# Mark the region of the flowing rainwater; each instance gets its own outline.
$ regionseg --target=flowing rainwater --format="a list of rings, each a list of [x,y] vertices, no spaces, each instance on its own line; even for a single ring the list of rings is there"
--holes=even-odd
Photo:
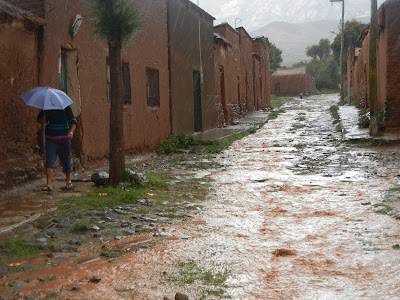
[[[337,103],[337,96],[316,96],[284,106],[286,113],[271,121],[253,135],[236,142],[220,159],[220,163],[227,164],[225,169],[212,175],[216,188],[215,200],[211,201],[204,215],[204,233],[194,238],[183,247],[186,253],[205,253],[202,261],[228,267],[233,275],[227,280],[227,294],[234,299],[400,299],[400,252],[391,247],[399,241],[400,226],[398,220],[374,213],[369,205],[377,202],[385,190],[389,189],[390,183],[387,178],[376,176],[371,169],[370,150],[354,149],[338,142],[342,133],[335,133],[328,107]]]

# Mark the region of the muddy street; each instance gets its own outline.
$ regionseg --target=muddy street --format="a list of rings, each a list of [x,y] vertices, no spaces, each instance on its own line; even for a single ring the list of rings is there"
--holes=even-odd
[[[399,221],[392,217],[374,212],[374,204],[379,203],[385,191],[398,183],[397,177],[390,177],[391,170],[380,170],[385,176],[376,171],[370,158],[373,154],[371,150],[356,148],[340,143],[341,133],[336,132],[329,111],[330,106],[337,103],[337,96],[318,96],[284,106],[285,112],[252,135],[237,142],[220,158],[220,162],[226,165],[226,169],[211,176],[216,182],[216,195],[204,215],[204,234],[194,238],[181,248],[196,257],[195,252],[202,253],[201,262],[228,268],[231,275],[226,282],[226,294],[235,299],[399,299],[400,283],[400,252],[391,247],[399,243]]]
[[[89,244],[78,253],[58,254],[47,259],[47,264],[52,267],[29,272],[10,274],[0,280],[0,295],[6,295],[8,299],[23,299],[30,294],[35,299],[172,299],[177,292],[188,295],[190,299],[400,299],[400,222],[400,213],[396,208],[400,199],[398,191],[400,185],[398,153],[393,150],[362,147],[343,142],[346,133],[362,137],[366,132],[344,128],[339,132],[329,109],[338,103],[338,95],[326,95],[294,100],[284,105],[278,117],[271,120],[253,134],[233,143],[229,149],[211,158],[223,168],[201,171],[190,171],[192,175],[212,180],[212,192],[200,212],[183,222],[162,224],[168,235],[156,239],[151,235],[136,236],[117,241],[107,241],[107,248],[124,249],[123,255],[108,258],[98,254],[98,244]],[[354,107],[340,107],[340,115],[347,118],[340,123],[346,128],[346,122],[356,114]],[[387,196],[390,189],[396,191]],[[382,161],[382,152],[387,159]]]
[[[205,221],[213,230],[194,245],[208,245],[209,259],[229,267],[234,275],[227,280],[227,293],[234,299],[399,299],[400,283],[399,252],[391,247],[399,243],[399,221],[394,218],[374,213],[374,204],[378,203],[387,189],[398,184],[397,177],[391,177],[393,166],[387,166],[389,170],[376,171],[371,160],[372,151],[348,146],[339,142],[342,134],[335,131],[329,111],[330,106],[338,102],[335,96],[316,96],[303,101],[294,102],[283,108],[286,112],[270,122],[255,134],[236,143],[221,159],[228,168],[213,175],[218,187],[215,202],[210,204],[211,208],[206,212]]]

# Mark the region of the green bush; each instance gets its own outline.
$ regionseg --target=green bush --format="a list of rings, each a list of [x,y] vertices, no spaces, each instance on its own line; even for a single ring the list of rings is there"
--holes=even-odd
[[[194,137],[193,136],[180,133],[181,134],[172,135],[168,136],[167,139],[161,141],[157,149],[157,153],[160,154],[169,154],[174,153],[179,149],[186,149],[190,147],[191,146],[196,145],[196,141]]]

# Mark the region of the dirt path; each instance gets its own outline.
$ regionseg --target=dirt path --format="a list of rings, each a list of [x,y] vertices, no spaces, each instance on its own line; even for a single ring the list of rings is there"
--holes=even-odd
[[[286,105],[285,112],[252,135],[234,143],[232,147],[215,159],[225,167],[215,172],[198,174],[213,179],[215,190],[199,217],[167,227],[172,238],[160,238],[156,243],[151,236],[141,236],[114,242],[107,246],[126,250],[123,256],[107,258],[92,254],[99,245],[93,244],[82,250],[79,256],[67,254],[47,259],[52,268],[42,270],[38,273],[15,274],[7,278],[7,282],[21,282],[16,299],[37,291],[36,298],[77,299],[172,299],[176,292],[181,292],[193,299],[400,299],[400,251],[394,246],[400,244],[400,224],[394,211],[392,215],[375,213],[380,208],[386,192],[391,188],[400,186],[398,164],[388,165],[378,159],[378,151],[352,147],[339,142],[342,133],[336,132],[328,108],[339,100],[333,95],[313,97]],[[0,295],[7,290],[7,297],[12,298],[12,287],[0,284]],[[94,282],[93,276],[100,278],[100,282]]]

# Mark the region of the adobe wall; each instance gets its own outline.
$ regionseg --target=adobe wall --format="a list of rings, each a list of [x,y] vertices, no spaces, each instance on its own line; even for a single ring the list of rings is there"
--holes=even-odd
[[[77,82],[73,92],[74,102],[72,107],[78,119],[78,133],[75,137],[73,145],[80,142],[78,149],[82,154],[82,158],[86,161],[106,157],[109,151],[109,124],[110,104],[107,99],[107,86],[106,63],[108,55],[108,46],[106,40],[92,34],[93,30],[89,25],[88,18],[88,10],[80,0],[69,0],[66,6],[64,1],[52,0],[45,2],[45,17],[49,23],[45,28],[43,61],[41,76],[41,84],[58,88],[60,55],[62,49],[76,52],[76,74],[67,80]],[[136,0],[136,6],[142,13],[142,26],[132,41],[126,44],[122,52],[122,61],[130,64],[131,96],[132,104],[124,106],[124,142],[126,152],[137,152],[156,149],[159,141],[167,136],[170,131],[169,114],[169,106],[167,32],[167,13],[166,0],[151,2],[144,0]],[[147,107],[146,88],[146,68],[159,70],[160,107]],[[85,17],[79,30],[73,39],[70,34],[70,26],[77,13]]]
[[[378,108],[384,111],[384,125],[386,131],[400,131],[400,75],[399,71],[400,67],[400,20],[398,17],[400,14],[400,0],[388,0],[382,4],[378,11],[378,26],[377,49],[377,84]],[[362,48],[358,57],[355,57],[352,67],[353,77],[352,75],[353,94],[353,98],[358,100],[363,107],[369,108],[369,96],[368,92],[369,88],[369,31],[367,27],[361,34]]]
[[[215,127],[216,121],[215,98],[214,44],[213,35],[213,18],[196,6],[191,2],[187,0],[168,0],[169,30],[170,76],[171,117],[172,133],[182,133],[190,134],[194,132],[194,112],[193,71],[201,71],[203,75],[201,87],[202,121],[202,131],[207,130]],[[199,27],[200,29],[200,40],[199,37]]]
[[[241,70],[240,87],[240,105],[243,113],[253,112],[255,105],[255,100],[253,92],[253,62],[252,58],[253,50],[253,43],[252,39],[244,29],[241,27],[237,29],[240,35],[240,47],[241,53],[240,66]]]
[[[391,0],[384,3],[381,9],[384,10],[385,20],[383,33],[386,37],[386,49],[384,50],[386,54],[386,69],[382,69],[386,72],[384,78],[386,78],[386,97],[381,99],[380,102],[384,101],[385,107],[385,124],[386,130],[390,131],[395,130],[400,131],[400,52],[400,0]],[[379,56],[381,59],[381,52]]]
[[[225,95],[231,91],[227,90],[228,80],[229,75],[226,71],[229,65],[229,53],[231,46],[224,42],[223,40],[215,38],[215,52],[214,56],[215,62],[215,90],[216,112],[216,127],[222,127],[229,124],[233,117],[232,110],[227,103],[229,98]]]
[[[264,38],[258,38],[253,41],[253,52],[259,56],[259,66],[256,70],[257,74],[257,94],[259,99],[257,109],[263,109],[270,106],[270,73],[269,50],[269,42]]]
[[[346,87],[346,99],[349,104],[352,101],[353,97],[352,98],[353,84],[353,77],[354,73],[353,68],[353,64],[355,57],[355,50],[354,46],[350,46],[348,49],[346,64],[347,66]]]
[[[301,92],[306,93],[310,90],[315,89],[315,82],[313,79],[313,77],[305,74],[300,74],[296,75],[271,75],[271,93],[281,96],[298,96]],[[278,83],[280,88],[277,90]]]
[[[240,117],[239,100],[240,99],[238,93],[240,81],[240,59],[239,34],[228,25],[224,24],[213,27],[215,32],[224,38],[224,40],[219,39],[215,39],[215,87],[217,111],[217,127],[230,124],[234,120]]]
[[[370,34],[368,29],[367,32],[362,43],[362,50],[363,48],[362,56],[362,60],[359,62],[362,66],[362,73],[360,81],[360,97],[361,103],[364,107],[368,108],[370,107],[369,90],[369,58],[369,54]]]
[[[261,107],[263,98],[262,91],[262,64],[261,57],[257,54],[253,54],[253,58],[252,56],[253,62],[253,93],[254,97],[253,110],[259,110]]]
[[[22,94],[38,84],[37,63],[37,37],[35,32],[24,28],[24,22],[10,19],[11,23],[6,20],[0,19],[0,40],[5,42],[0,42],[0,125],[2,129],[2,136],[0,140],[0,190],[8,188],[15,184],[21,183],[32,179],[36,177],[38,169],[42,169],[43,161],[39,153],[39,147],[37,147],[37,133],[41,127],[36,121],[36,117],[39,110],[26,105],[20,96]]]
[[[363,54],[365,50],[366,49],[362,49],[357,57],[355,57],[353,62],[352,91],[352,98],[356,100],[364,107],[366,107],[366,97],[367,89],[365,81],[366,79],[366,71],[363,58]]]
[[[387,75],[386,77],[387,71],[387,44],[388,40],[387,31],[384,24],[378,24],[377,50],[377,93],[378,107],[383,110],[385,106],[386,93],[387,85],[386,87]],[[380,17],[378,23],[380,23],[383,21]],[[380,15],[382,12],[382,7],[379,11]]]

